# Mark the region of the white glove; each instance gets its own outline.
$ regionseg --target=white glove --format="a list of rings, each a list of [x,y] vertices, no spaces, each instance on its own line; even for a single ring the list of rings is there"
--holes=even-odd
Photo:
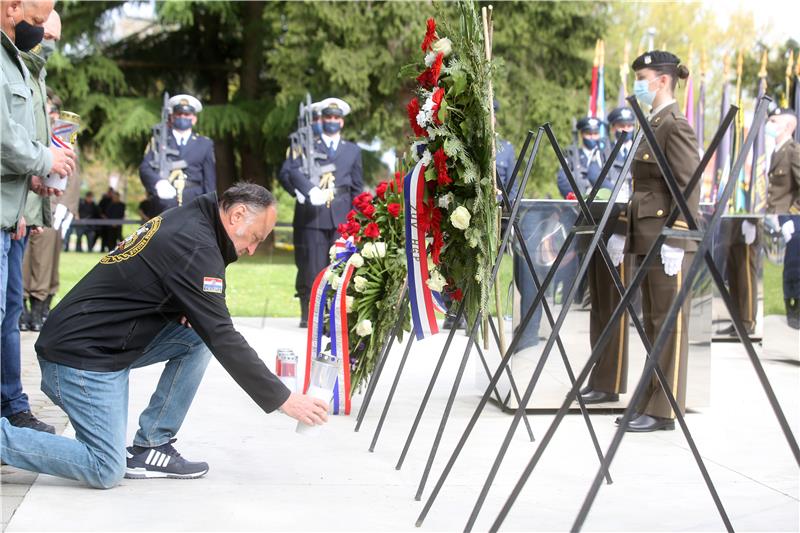
[[[304,204],[306,199],[304,195],[299,191],[295,189],[295,195],[298,202],[298,203],[303,204]]]
[[[684,255],[684,251],[683,249],[670,246],[664,243],[661,248],[661,258],[665,273],[669,276],[673,276],[680,272]]]
[[[625,236],[617,234],[612,234],[609,239],[606,246],[614,267],[618,267],[624,258],[624,251],[626,240]]]
[[[323,205],[327,202],[328,198],[328,193],[323,191],[317,187],[313,187],[309,192],[309,199],[311,204],[315,206],[319,206]]]
[[[163,179],[156,182],[155,186],[156,192],[158,197],[162,199],[170,199],[175,198],[177,194],[175,189],[167,180]]]
[[[746,244],[748,245],[752,244],[755,240],[756,234],[756,226],[748,220],[744,220],[742,223],[741,228],[742,235],[744,238]]]
[[[781,231],[785,241],[787,243],[790,241],[795,231],[794,220],[787,220],[781,227]]]

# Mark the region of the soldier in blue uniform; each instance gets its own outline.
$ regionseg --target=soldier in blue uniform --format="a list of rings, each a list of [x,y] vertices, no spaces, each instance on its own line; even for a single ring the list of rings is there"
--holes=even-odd
[[[213,140],[197,134],[191,131],[197,122],[197,114],[202,111],[202,105],[198,99],[190,95],[180,94],[170,98],[168,104],[172,111],[170,118],[171,135],[168,136],[168,147],[176,151],[177,155],[167,155],[170,161],[185,161],[185,168],[172,171],[168,179],[161,179],[156,163],[157,155],[151,143],[139,168],[140,178],[147,192],[157,199],[158,213],[175,206],[182,205],[205,193],[216,191],[216,172]]]
[[[581,193],[585,193],[591,189],[600,173],[605,162],[607,155],[601,144],[600,133],[602,121],[594,117],[583,117],[577,123],[581,144],[580,146],[570,145],[567,149],[566,158]],[[566,198],[572,189],[563,170],[559,168],[557,176],[558,189],[562,196]]]
[[[295,251],[295,262],[298,270],[296,278],[296,292],[301,304],[301,316],[300,327],[306,327],[310,294],[315,276],[329,264],[329,250],[337,238],[337,226],[345,221],[353,200],[363,189],[361,149],[354,143],[343,139],[341,133],[344,123],[344,117],[350,113],[350,106],[339,98],[328,98],[312,106],[319,110],[322,120],[322,131],[315,143],[315,151],[326,156],[318,161],[321,166],[335,165],[332,175],[310,176],[304,174],[302,160],[303,154],[290,154],[280,171],[279,180],[286,190],[296,197],[293,225],[293,239]]]

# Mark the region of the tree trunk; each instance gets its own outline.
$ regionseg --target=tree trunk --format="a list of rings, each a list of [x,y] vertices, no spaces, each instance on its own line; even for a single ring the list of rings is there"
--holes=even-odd
[[[265,7],[265,1],[251,1],[242,4],[243,34],[243,50],[240,74],[241,88],[241,93],[244,100],[252,102],[258,101],[262,94],[262,84],[260,80],[260,75],[264,60],[263,54],[264,30],[263,16]],[[241,139],[240,148],[242,171],[242,176],[245,180],[260,184],[270,189],[272,188],[271,178],[268,174],[263,149],[263,139],[260,124],[252,131],[244,132]]]

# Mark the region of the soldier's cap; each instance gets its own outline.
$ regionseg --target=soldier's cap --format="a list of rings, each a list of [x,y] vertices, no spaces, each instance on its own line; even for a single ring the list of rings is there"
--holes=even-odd
[[[321,114],[324,116],[329,116],[342,117],[347,115],[350,113],[351,109],[349,104],[338,98],[332,97],[322,100],[320,103]]]
[[[632,64],[632,69],[635,71],[647,68],[652,68],[668,66],[672,66],[677,67],[680,63],[680,59],[675,55],[667,51],[653,50],[644,53],[635,59]]]
[[[201,102],[193,96],[186,94],[180,94],[171,97],[168,101],[168,107],[171,108],[173,113],[187,113],[196,114],[202,111],[203,108]]]
[[[788,108],[775,106],[775,107],[769,110],[769,116],[788,115],[792,116],[796,116],[795,110]]]
[[[610,124],[623,123],[628,123],[632,124],[636,122],[635,116],[633,112],[629,107],[625,106],[621,106],[613,109],[608,116],[608,121]]]
[[[577,123],[577,129],[582,132],[587,131],[599,131],[604,122],[600,119],[595,117],[582,117]]]

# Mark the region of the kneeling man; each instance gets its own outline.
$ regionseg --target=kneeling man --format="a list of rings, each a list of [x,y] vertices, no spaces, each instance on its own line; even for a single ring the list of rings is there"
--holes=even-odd
[[[218,201],[215,193],[203,194],[190,203],[151,219],[100,261],[52,311],[35,345],[41,369],[43,392],[68,415],[77,435],[75,439],[14,427],[4,418],[0,419],[0,456],[4,462],[19,468],[79,480],[97,488],[111,488],[125,478],[196,478],[208,472],[207,463],[186,461],[172,446],[212,355],[267,414],[279,408],[286,414],[307,424],[323,424],[327,419],[326,403],[289,391],[234,328],[225,300],[225,267],[244,253],[252,254],[274,228],[277,216],[276,203],[270,192],[258,185],[244,183],[229,188]],[[130,369],[167,362],[148,407],[139,415],[139,429],[125,454],[128,401],[128,378]]]

